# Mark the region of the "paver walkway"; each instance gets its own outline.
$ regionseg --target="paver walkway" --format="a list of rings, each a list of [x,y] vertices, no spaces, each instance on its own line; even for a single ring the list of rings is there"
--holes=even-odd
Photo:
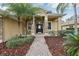
[[[36,35],[36,37],[30,48],[30,49],[26,55],[27,56],[51,56],[51,53],[50,53],[47,45],[44,38],[44,35]]]

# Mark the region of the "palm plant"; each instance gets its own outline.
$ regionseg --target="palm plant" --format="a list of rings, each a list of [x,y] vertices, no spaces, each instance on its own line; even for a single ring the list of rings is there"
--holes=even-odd
[[[72,56],[76,55],[74,56],[79,56],[79,34],[75,35],[76,34],[68,34],[67,36],[67,40],[65,41],[64,46],[66,50],[68,55]]]
[[[31,15],[34,14],[33,9],[33,7],[30,7],[33,5],[29,4],[10,4],[8,10],[16,13],[16,15],[18,19],[18,26],[20,29],[20,23],[21,17],[25,19],[26,20],[25,23],[26,21],[26,26],[27,26],[27,22],[26,18],[29,16],[33,16]],[[27,31],[27,27],[26,28],[26,33]]]
[[[32,20],[32,16],[35,15],[38,11],[43,10],[41,8],[38,7],[34,7],[32,4],[28,4],[28,3],[19,3],[18,5],[17,3],[12,3],[12,4],[3,4],[3,6],[7,6],[8,8],[6,9],[11,12],[14,13],[15,15],[18,18],[18,28],[20,28],[20,20],[23,20],[24,21],[25,20],[26,23],[26,26],[27,26],[27,20],[31,19]],[[27,32],[27,27],[26,27],[26,32]],[[23,19],[25,19],[23,20]]]
[[[64,13],[66,9],[70,4],[66,3],[59,3],[56,10],[58,11],[56,12],[63,14]],[[74,12],[74,16],[75,20],[74,18],[75,30],[75,34],[79,33],[78,32],[77,27],[77,13],[76,8],[77,4],[76,3],[72,3]]]
[[[64,14],[65,11],[67,6],[69,5],[64,3],[59,3],[56,9],[57,13],[62,14]]]

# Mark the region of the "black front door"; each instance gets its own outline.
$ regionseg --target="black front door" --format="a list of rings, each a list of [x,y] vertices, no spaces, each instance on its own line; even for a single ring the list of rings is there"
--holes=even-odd
[[[40,32],[43,33],[43,25],[41,24],[37,24],[36,27],[36,33]]]

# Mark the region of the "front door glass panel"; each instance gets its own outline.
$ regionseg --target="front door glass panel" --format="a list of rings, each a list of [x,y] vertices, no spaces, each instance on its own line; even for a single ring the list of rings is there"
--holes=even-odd
[[[36,27],[36,33],[40,32],[43,33],[43,25],[41,24],[37,24]]]

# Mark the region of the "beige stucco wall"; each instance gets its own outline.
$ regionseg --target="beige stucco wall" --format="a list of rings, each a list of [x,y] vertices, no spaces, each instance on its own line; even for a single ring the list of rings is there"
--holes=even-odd
[[[73,24],[73,29],[75,27],[74,24],[74,16],[72,16],[72,17],[66,20],[67,21],[62,23],[63,30],[67,30],[65,29],[70,27],[69,26]],[[77,23],[79,24],[79,16],[77,19]],[[79,25],[76,26],[79,28]]]
[[[54,20],[56,21],[51,21],[52,23],[51,27],[52,25],[52,30],[54,31],[61,30],[61,26],[60,19],[58,19]],[[58,24],[57,21],[57,20],[58,20]],[[57,29],[57,27],[58,27],[58,28]]]
[[[58,30],[62,30],[61,25],[62,27],[61,19],[62,18],[58,18]]]
[[[52,21],[52,29],[53,31],[57,31],[57,22],[56,21]]]
[[[12,19],[6,18],[4,22],[4,34],[5,40],[9,40],[8,39],[15,36],[19,34],[19,30],[20,30],[20,33],[22,33],[22,25],[21,23],[20,29],[18,29],[18,25],[17,21]]]
[[[62,30],[67,30],[65,29],[70,27],[69,26],[64,26],[63,25]]]
[[[62,27],[64,31],[65,30],[70,27],[69,26],[69,24],[68,26],[64,26]],[[77,25],[77,28],[79,28],[79,25]],[[73,27],[74,28],[75,28],[74,24]]]

